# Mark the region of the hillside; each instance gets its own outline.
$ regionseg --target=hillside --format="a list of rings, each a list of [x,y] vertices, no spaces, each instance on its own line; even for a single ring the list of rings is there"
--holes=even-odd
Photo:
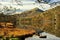
[[[20,27],[24,28],[25,27],[22,23],[21,25],[21,20],[24,19],[26,18],[24,17],[31,17],[29,16],[34,17],[32,16],[42,13],[40,12],[45,12],[37,8],[35,8],[30,10],[20,13],[22,14],[16,14],[14,15],[18,18],[16,18],[17,22],[16,25],[17,23],[17,27],[22,28]]]
[[[32,29],[36,29],[37,30],[38,29],[39,31],[39,29],[51,34],[55,35],[59,37],[60,37],[59,33],[60,35],[60,21],[59,23],[60,19],[60,12],[59,14],[60,10],[60,6],[59,6],[57,7],[56,7],[52,9],[46,11],[42,13],[30,16],[31,17],[28,16],[21,19],[20,20],[20,24],[24,26],[23,27]],[[33,16],[33,17],[32,18],[32,16]]]
[[[16,27],[16,16],[12,15],[5,15],[2,13],[0,13],[0,23],[5,23],[10,22],[14,24]]]

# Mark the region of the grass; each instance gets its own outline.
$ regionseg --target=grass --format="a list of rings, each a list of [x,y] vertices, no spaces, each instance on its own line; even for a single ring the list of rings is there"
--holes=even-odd
[[[19,38],[10,38],[13,40],[19,40]]]
[[[10,38],[8,39],[15,40],[19,40],[19,38]],[[3,39],[1,40],[5,40],[7,39],[0,38],[0,40]]]

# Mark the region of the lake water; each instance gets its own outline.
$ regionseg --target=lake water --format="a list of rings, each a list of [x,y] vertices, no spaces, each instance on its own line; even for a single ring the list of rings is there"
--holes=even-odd
[[[44,33],[41,34],[46,35],[47,35],[47,38],[39,38],[38,36],[34,35],[33,36],[33,37],[26,38],[25,40],[60,40],[60,38],[59,38],[55,36],[44,32]]]

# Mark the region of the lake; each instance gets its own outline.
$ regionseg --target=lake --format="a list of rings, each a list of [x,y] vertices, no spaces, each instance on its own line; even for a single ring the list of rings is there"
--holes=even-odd
[[[25,40],[60,40],[60,38],[55,36],[48,33],[43,32],[42,34],[45,35],[47,35],[47,38],[40,38],[36,35],[33,35],[33,37],[26,38]]]

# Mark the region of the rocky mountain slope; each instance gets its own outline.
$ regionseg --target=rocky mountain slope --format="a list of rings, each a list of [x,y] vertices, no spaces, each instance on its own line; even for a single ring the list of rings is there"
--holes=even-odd
[[[59,10],[60,12],[60,6],[59,6],[57,7],[56,7],[52,9],[45,11],[45,12],[34,15],[28,16],[25,17],[20,19],[19,21],[19,25],[23,27],[24,28],[28,28],[38,30],[36,29],[40,30],[39,29],[51,34],[56,35],[58,37],[60,37],[59,33],[60,35],[60,21],[59,23],[60,19],[60,15]]]

